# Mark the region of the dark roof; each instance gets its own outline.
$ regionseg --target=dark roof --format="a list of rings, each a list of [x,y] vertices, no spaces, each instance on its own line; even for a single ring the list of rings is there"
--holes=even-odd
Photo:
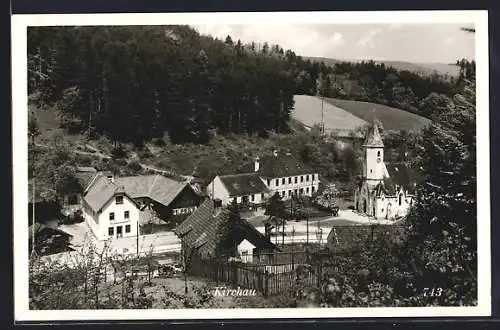
[[[259,160],[260,164],[258,173],[263,177],[270,178],[278,178],[299,175],[315,173],[315,171],[295,158],[295,157],[289,154],[280,154],[276,155],[266,156]],[[254,166],[252,162],[252,171]]]
[[[32,238],[33,234],[33,226],[35,226],[35,236],[43,235],[45,236],[49,236],[58,235],[69,239],[70,238],[74,236],[72,235],[59,229],[50,227],[42,223],[36,223],[33,225],[29,226],[29,238]]]
[[[203,257],[213,257],[217,254],[217,249],[228,236],[227,227],[225,225],[229,221],[230,211],[226,208],[221,209],[219,213],[214,213],[215,208],[212,200],[207,198],[193,213],[173,231],[179,236],[188,249],[196,252]],[[244,229],[238,237],[233,237],[235,240],[240,242],[246,239],[256,246],[263,248],[275,248],[275,245],[270,242],[267,238],[244,219],[240,219],[240,223]]]
[[[85,190],[96,176],[97,174],[96,172],[86,171],[77,171],[75,175],[78,182],[81,186],[83,190]]]
[[[230,197],[239,196],[249,195],[268,192],[268,190],[266,186],[257,173],[247,173],[243,174],[225,175],[219,177],[224,185],[228,191]]]
[[[378,125],[375,120],[367,133],[363,146],[374,147],[382,147],[384,146],[382,138],[379,131]]]

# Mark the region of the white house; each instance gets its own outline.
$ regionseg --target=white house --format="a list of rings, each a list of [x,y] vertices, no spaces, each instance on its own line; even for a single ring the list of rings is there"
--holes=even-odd
[[[79,171],[76,176],[83,188],[83,193],[77,197],[85,219],[90,228],[98,239],[117,238],[137,235],[138,226],[152,221],[153,217],[155,223],[162,223],[169,220],[173,217],[186,217],[196,209],[201,201],[201,196],[186,182],[181,182],[159,175],[153,175],[122,177],[115,178],[111,173],[87,171]],[[116,201],[113,205],[111,199],[115,196]]]
[[[128,195],[122,187],[117,185],[105,176],[98,176],[93,181],[87,192],[82,199],[82,209],[85,220],[98,240],[104,240],[110,238],[117,238],[135,236],[137,235],[139,216],[140,212],[138,204]]]
[[[405,216],[413,203],[415,187],[420,180],[420,176],[418,172],[412,169],[403,163],[391,164],[384,163],[384,145],[377,125],[375,122],[368,132],[363,146],[365,155],[364,154],[363,172],[354,193],[356,210],[376,218],[385,219],[394,219]]]
[[[319,174],[308,168],[289,154],[279,154],[276,150],[272,156],[264,157],[263,159],[257,158],[249,169],[247,173],[219,176],[215,177],[213,181],[207,186],[206,193],[213,199],[218,199],[222,200],[223,205],[228,205],[234,198],[239,203],[250,202],[256,204],[260,204],[264,202],[266,198],[277,193],[284,199],[291,198],[292,195],[298,196],[302,195],[311,196],[318,191],[319,181]]]
[[[253,261],[253,253],[255,248],[257,247],[246,239],[242,240],[237,246],[237,254],[243,263],[252,263]]]

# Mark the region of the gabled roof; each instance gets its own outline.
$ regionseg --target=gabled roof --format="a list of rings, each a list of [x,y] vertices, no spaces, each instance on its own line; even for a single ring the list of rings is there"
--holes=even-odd
[[[116,184],[124,187],[125,191],[133,198],[145,197],[149,197],[157,202],[167,206],[171,203],[186,186],[190,185],[185,182],[180,182],[161,175],[145,175],[143,176],[120,177],[115,179]]]
[[[207,198],[193,213],[174,230],[174,231],[190,251],[195,251],[204,257],[215,256],[218,248],[223,241],[228,238],[229,234],[226,224],[230,221],[230,211],[226,208],[221,209],[219,213],[214,215],[215,206],[213,201]],[[245,238],[257,247],[270,248],[275,248],[275,245],[270,242],[267,238],[244,219],[240,219],[240,224],[244,230],[238,236],[233,239],[242,241]]]
[[[266,178],[279,178],[291,176],[309,174],[316,172],[310,168],[290,154],[278,154],[276,155],[266,156],[259,160],[260,164],[258,174]],[[251,169],[253,170],[254,166],[252,163]]]
[[[84,197],[84,199],[91,208],[96,212],[100,210],[115,194],[118,187],[117,185],[111,182],[105,177],[99,174],[94,180],[88,190]]]
[[[363,146],[370,147],[384,147],[383,141],[379,131],[378,125],[376,121],[374,120],[372,125],[368,131],[364,142]]]
[[[230,198],[231,197],[249,195],[268,192],[266,185],[262,181],[257,173],[246,173],[244,174],[239,174],[219,176],[220,179],[226,188],[229,193]]]

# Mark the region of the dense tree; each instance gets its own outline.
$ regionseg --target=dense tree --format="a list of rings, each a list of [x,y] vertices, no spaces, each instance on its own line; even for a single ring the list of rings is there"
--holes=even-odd
[[[431,285],[440,286],[465,300],[476,299],[477,243],[477,222],[482,220],[476,218],[476,190],[477,184],[476,177],[475,82],[468,82],[463,92],[454,98],[454,106],[449,106],[436,117],[436,122],[426,129],[418,144],[421,151],[418,158],[425,180],[423,184],[417,187],[416,201],[408,217],[411,227],[408,251],[414,251],[409,258],[415,268],[424,274],[420,279],[424,286]]]

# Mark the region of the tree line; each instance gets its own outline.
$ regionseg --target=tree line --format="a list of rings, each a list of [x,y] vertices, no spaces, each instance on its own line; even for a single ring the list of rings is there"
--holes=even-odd
[[[116,142],[131,142],[139,146],[149,139],[168,133],[174,143],[189,142],[206,143],[214,132],[222,134],[233,133],[266,136],[270,131],[284,133],[289,131],[288,122],[294,106],[293,94],[318,95],[387,104],[426,116],[432,115],[436,97],[453,97],[463,80],[474,74],[475,62],[456,61],[461,68],[459,78],[445,77],[435,74],[428,77],[408,71],[400,71],[372,61],[357,63],[336,63],[334,67],[306,59],[277,45],[249,43],[244,45],[240,40],[235,41],[229,36],[224,40],[202,35],[189,26],[100,26],[96,27],[31,27],[28,31],[28,83],[30,98],[46,104],[55,105],[62,115],[64,124],[69,128],[90,133],[106,135]],[[425,102],[432,94],[432,100]]]

